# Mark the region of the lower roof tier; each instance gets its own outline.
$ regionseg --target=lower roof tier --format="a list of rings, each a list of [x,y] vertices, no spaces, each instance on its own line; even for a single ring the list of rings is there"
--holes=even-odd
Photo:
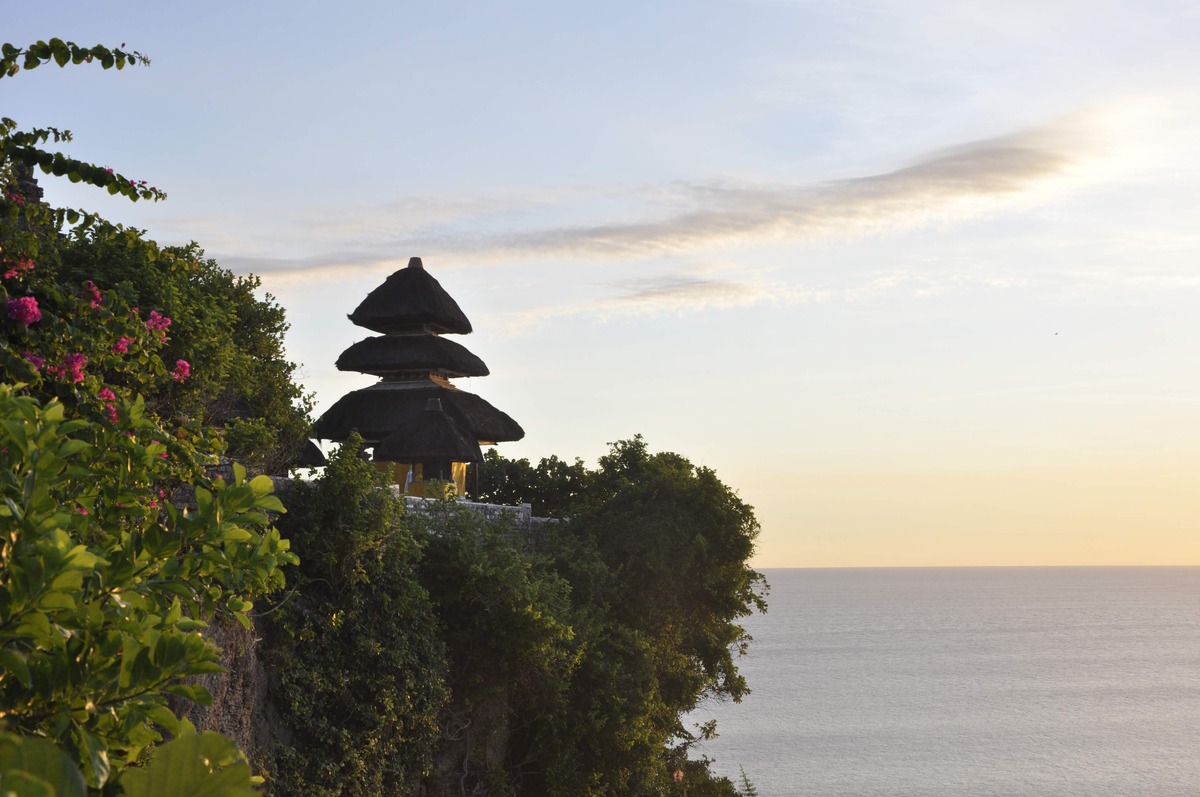
[[[458,426],[480,442],[496,443],[521,440],[525,431],[509,416],[476,395],[427,380],[406,382],[384,382],[349,393],[338,401],[317,420],[312,431],[312,437],[343,443],[355,429],[368,444],[377,443],[397,430],[419,422],[430,398],[440,399],[444,411]]]

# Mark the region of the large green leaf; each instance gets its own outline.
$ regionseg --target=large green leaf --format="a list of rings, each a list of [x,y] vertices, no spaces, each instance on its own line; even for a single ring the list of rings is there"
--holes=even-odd
[[[10,793],[23,797],[35,795],[46,795],[50,797],[86,797],[87,791],[82,775],[70,757],[50,741],[39,737],[25,737],[9,734],[0,734],[0,794],[6,795]]]
[[[256,797],[257,793],[253,788],[250,767],[231,740],[215,732],[209,731],[202,733],[187,733],[158,748],[148,766],[140,769],[130,769],[122,777],[120,781],[127,797],[162,797],[167,794],[176,797]]]

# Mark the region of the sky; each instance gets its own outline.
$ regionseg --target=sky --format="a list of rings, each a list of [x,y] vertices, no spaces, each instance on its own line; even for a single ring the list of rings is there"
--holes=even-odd
[[[41,68],[0,82],[0,116],[74,132],[64,151],[165,189],[167,202],[132,204],[45,178],[47,197],[144,230],[161,243],[197,242],[225,268],[257,275],[289,314],[288,352],[320,410],[374,378],[334,370],[338,353],[367,334],[344,317],[386,276],[417,255],[472,319],[474,334],[459,340],[488,363],[491,376],[458,381],[524,426],[526,439],[499,447],[505,456],[596,460],[610,442],[642,434],[651,450],[672,450],[712,470],[754,508],[762,527],[754,564],[763,567],[1050,565],[1200,565],[1200,320],[1200,92],[1200,6],[1192,0],[905,0],[732,0],[569,2],[140,2],[11,4],[2,38],[17,45],[51,37],[137,49],[153,59],[147,69]]]

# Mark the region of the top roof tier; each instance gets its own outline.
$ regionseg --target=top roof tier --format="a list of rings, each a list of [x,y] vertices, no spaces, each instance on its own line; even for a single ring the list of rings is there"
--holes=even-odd
[[[349,317],[354,324],[383,334],[410,334],[423,332],[441,334],[469,334],[472,330],[471,324],[458,305],[441,286],[439,282],[425,271],[420,257],[413,257],[406,268],[395,271],[385,282],[370,293]]]

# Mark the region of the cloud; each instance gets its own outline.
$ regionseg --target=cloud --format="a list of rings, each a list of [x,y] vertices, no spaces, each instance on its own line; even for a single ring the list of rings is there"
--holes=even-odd
[[[625,220],[585,223],[536,224],[538,219],[586,215],[602,192],[567,192],[539,207],[526,196],[513,201],[514,212],[505,213],[501,202],[442,201],[424,224],[388,224],[387,213],[372,220],[359,215],[345,231],[329,224],[312,243],[323,246],[321,253],[297,258],[221,255],[222,262],[233,268],[307,279],[345,276],[346,270],[375,270],[404,261],[411,252],[437,253],[441,259],[471,262],[551,257],[578,259],[620,258],[637,259],[690,254],[745,242],[761,243],[824,237],[858,237],[976,215],[1070,177],[1080,161],[1090,154],[1089,140],[1080,127],[1066,124],[972,142],[926,155],[910,165],[879,174],[809,185],[698,183],[651,187],[628,191],[619,209],[610,202],[596,213],[624,213]],[[646,287],[651,296],[664,291],[710,292],[714,286],[696,282]],[[487,209],[473,216],[471,207]],[[402,232],[378,233],[385,228]]]
[[[570,255],[578,257],[646,256],[679,254],[752,239],[772,239],[857,234],[924,223],[939,215],[951,216],[973,211],[962,203],[1008,197],[1065,174],[1074,160],[1068,148],[1047,132],[1034,132],[976,142],[932,155],[912,165],[892,172],[813,186],[739,186],[699,185],[691,187],[690,198],[695,208],[653,221],[570,227],[524,232],[481,243],[511,255]]]
[[[609,292],[605,295],[515,309],[484,312],[486,327],[513,336],[526,333],[544,323],[563,318],[589,318],[602,322],[617,318],[671,314],[680,315],[715,308],[731,308],[762,304],[792,306],[830,302],[862,302],[898,295],[920,300],[976,289],[1019,289],[1028,286],[1027,280],[958,273],[939,275],[920,274],[902,270],[868,275],[840,287],[817,287],[766,280],[757,275],[735,275],[728,269],[708,266],[677,271],[650,277],[637,277],[611,281],[599,286]]]
[[[684,274],[667,274],[654,277],[629,279],[613,283],[624,291],[615,301],[630,304],[655,305],[682,303],[690,305],[715,303],[729,305],[746,303],[757,299],[762,292],[747,283],[732,280],[710,279]]]

